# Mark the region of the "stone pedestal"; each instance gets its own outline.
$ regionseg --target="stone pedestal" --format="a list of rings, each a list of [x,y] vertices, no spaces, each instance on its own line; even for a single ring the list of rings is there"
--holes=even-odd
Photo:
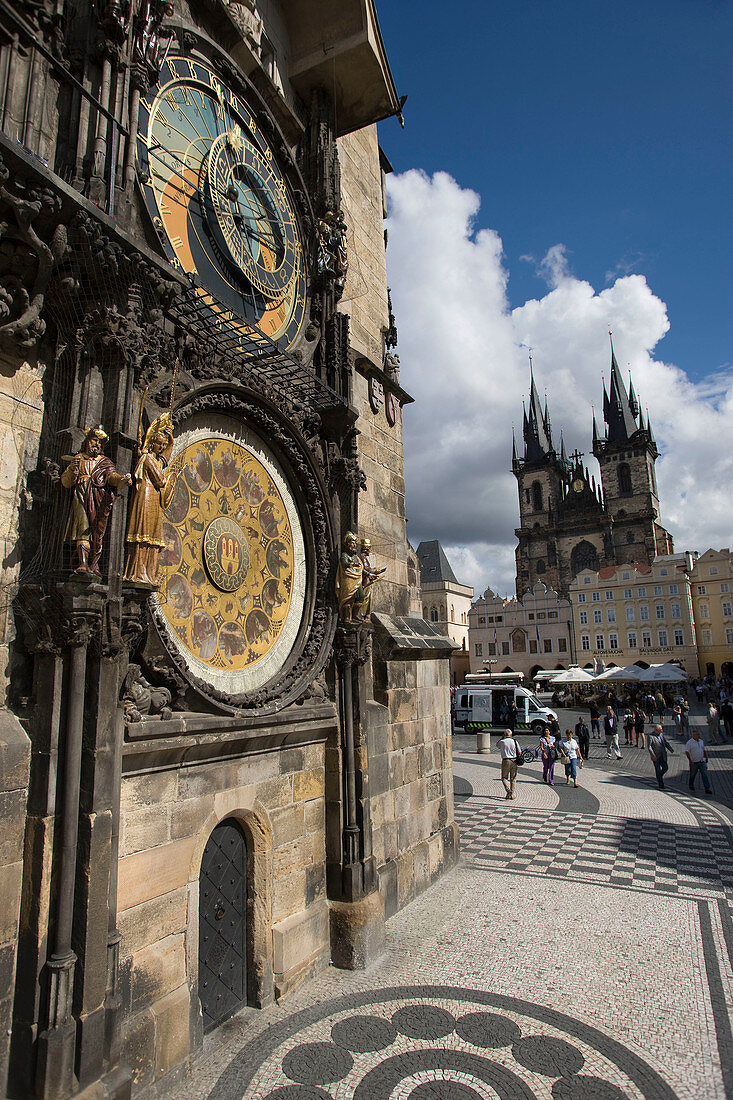
[[[384,901],[378,890],[355,902],[330,901],[330,925],[332,962],[336,967],[352,970],[364,969],[382,955],[385,949],[385,914]]]
[[[489,754],[491,746],[490,741],[490,731],[483,731],[476,734],[477,742],[477,746],[476,750],[477,754]]]

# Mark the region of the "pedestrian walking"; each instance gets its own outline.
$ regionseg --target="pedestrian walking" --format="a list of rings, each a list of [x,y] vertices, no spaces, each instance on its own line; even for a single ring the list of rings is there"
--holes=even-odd
[[[720,709],[720,716],[723,722],[724,735],[727,739],[733,737],[733,705],[730,700],[726,698],[725,702],[722,703]]]
[[[653,720],[655,700],[653,695],[650,691],[644,698],[644,708],[647,722],[652,722]]]
[[[634,718],[632,711],[628,711],[625,713],[623,725],[625,740],[624,745],[633,745]]]
[[[714,702],[710,701],[707,711],[708,738],[710,743],[720,743],[720,716]]]
[[[506,715],[507,724],[512,733],[513,733],[516,727],[517,713],[517,707],[513,698],[509,704],[507,710],[507,717]]]
[[[575,737],[578,742],[583,760],[589,759],[590,743],[590,737],[588,727],[583,717],[581,716],[575,726]]]
[[[656,725],[650,738],[649,745],[649,752],[655,771],[658,785],[660,789],[665,790],[664,776],[668,769],[668,754],[674,755],[674,750],[665,737],[662,725]]]
[[[556,717],[552,717],[548,723],[549,729],[552,735],[556,738],[556,743],[560,738],[560,728],[559,723]]]
[[[689,763],[689,775],[688,790],[694,791],[695,779],[698,773],[701,775],[706,795],[712,793],[708,772],[708,756],[705,744],[700,735],[699,730],[694,728],[690,739],[685,743],[685,750]]]
[[[501,777],[506,793],[506,799],[516,799],[516,779],[518,767],[517,759],[522,749],[514,738],[512,729],[505,729],[503,738],[498,741],[497,745],[501,758]]]
[[[634,711],[634,724],[635,738],[637,747],[646,748],[645,725],[645,716],[642,708],[639,704]]]
[[[572,777],[574,787],[578,788],[577,775],[578,766],[582,767],[583,760],[579,745],[573,736],[573,731],[570,729],[566,729],[564,738],[560,743],[560,750],[563,762],[565,766],[566,784],[569,784]]]
[[[600,724],[600,711],[596,703],[592,701],[589,705],[589,714],[593,739],[600,739],[601,735]]]
[[[618,726],[618,718],[611,705],[609,705],[604,720],[604,731],[606,739],[607,756],[610,760],[614,753],[617,759],[622,759],[622,755],[620,752]]]
[[[655,699],[655,704],[656,710],[659,716],[659,721],[663,724],[666,709],[666,705],[664,697],[660,689],[657,693]]]
[[[539,740],[539,747],[541,755],[543,770],[543,781],[549,785],[554,785],[554,766],[559,754],[556,745],[556,739],[546,726]]]

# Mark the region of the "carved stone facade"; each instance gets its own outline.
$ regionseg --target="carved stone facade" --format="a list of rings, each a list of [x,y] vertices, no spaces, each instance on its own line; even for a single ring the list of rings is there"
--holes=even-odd
[[[661,526],[655,467],[658,452],[648,416],[645,421],[631,383],[626,390],[612,350],[610,392],[604,391],[605,436],[600,434],[594,417],[592,452],[600,464],[600,482],[591,476],[580,452],[567,457],[563,441],[558,451],[553,440],[547,402],[543,412],[533,376],[528,411],[523,412],[524,455],[520,458],[514,443],[512,470],[519,484],[520,525],[516,530],[516,592],[520,598],[539,581],[566,595],[573,578],[583,569],[595,570],[629,562],[651,563],[656,556],[673,553],[673,537]]]
[[[182,1068],[204,1032],[245,1003],[257,1007],[287,994],[324,966],[363,967],[382,947],[385,919],[455,861],[448,690],[450,642],[420,620],[415,563],[405,535],[401,415],[411,398],[401,387],[384,258],[382,178],[385,166],[374,123],[400,108],[370,4],[349,0],[314,23],[298,0],[166,4],[161,0],[18,6],[4,12],[0,67],[0,415],[4,430],[0,493],[4,530],[2,638],[7,706],[3,717],[1,878],[8,919],[2,922],[0,1085],[12,1097],[64,1098],[90,1087],[123,1098]],[[165,413],[174,427],[163,493],[144,535],[159,556],[160,586],[124,580],[125,544],[142,439]],[[370,622],[339,623],[333,583],[344,531],[372,538],[371,565],[380,571]],[[123,482],[107,496],[94,454],[71,468],[91,427]],[[78,549],[104,511],[98,576]],[[231,892],[215,875],[225,860]],[[319,47],[326,36],[332,45],[325,67]]]

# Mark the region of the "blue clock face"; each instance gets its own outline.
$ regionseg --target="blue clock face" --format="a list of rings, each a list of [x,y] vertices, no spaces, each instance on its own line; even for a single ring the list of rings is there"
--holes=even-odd
[[[225,85],[205,63],[176,55],[165,60],[158,84],[141,100],[137,144],[139,176],[148,208],[169,261],[180,271],[193,275],[202,301],[218,324],[254,328],[288,347],[299,331],[305,308],[305,267],[298,223],[289,190],[255,118],[241,96]]]

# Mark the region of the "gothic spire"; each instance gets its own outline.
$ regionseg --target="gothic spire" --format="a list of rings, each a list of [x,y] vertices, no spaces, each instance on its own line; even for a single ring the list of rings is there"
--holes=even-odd
[[[534,461],[545,457],[553,450],[547,408],[543,411],[531,367],[531,382],[529,408],[529,414],[524,413],[523,424],[523,435],[525,446],[525,460]]]
[[[513,424],[512,429],[512,439],[513,445],[512,460],[515,464],[518,460],[518,455],[517,450],[515,430]]]
[[[611,378],[608,393],[604,384],[604,419],[608,427],[607,438],[609,442],[624,442],[631,438],[639,428],[636,423],[634,409],[638,410],[638,404],[632,387],[631,392],[633,400],[633,405],[623,383],[616,359],[611,337]]]

